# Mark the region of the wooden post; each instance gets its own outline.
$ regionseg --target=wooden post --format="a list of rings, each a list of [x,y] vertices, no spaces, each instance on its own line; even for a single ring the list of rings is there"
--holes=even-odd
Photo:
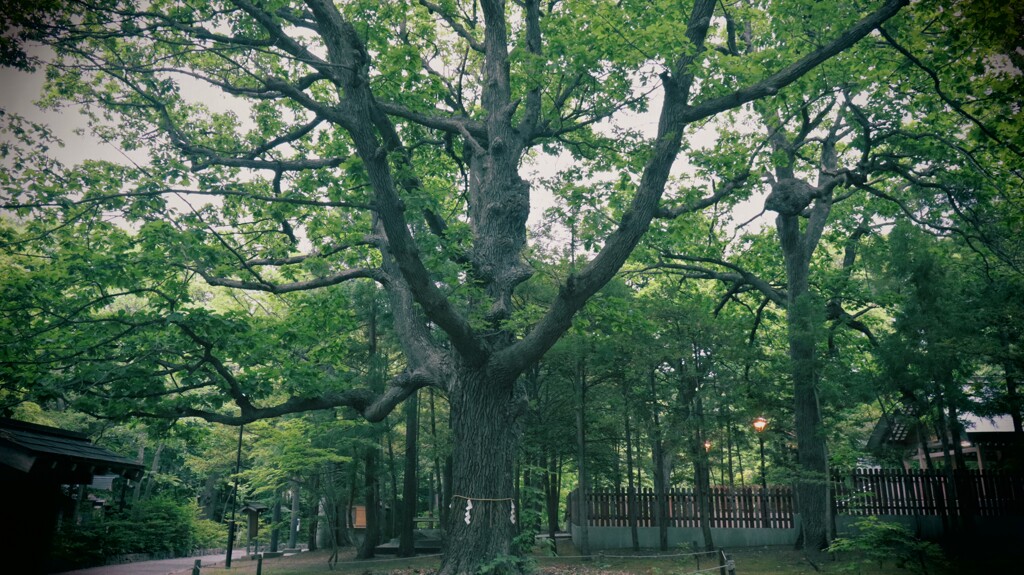
[[[261,554],[257,555],[257,562],[256,575],[262,575],[262,570],[263,556],[264,555]]]
[[[192,571],[192,575],[200,575],[201,565],[201,559],[196,559],[193,566]]]
[[[719,549],[719,562],[721,575],[735,575],[735,562],[731,555],[726,553],[724,549]]]

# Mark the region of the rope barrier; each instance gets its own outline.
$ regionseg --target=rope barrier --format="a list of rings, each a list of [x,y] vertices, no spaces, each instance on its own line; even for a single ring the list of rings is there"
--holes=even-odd
[[[474,501],[481,502],[503,502],[507,501],[511,503],[510,522],[516,524],[516,508],[514,498],[482,498],[470,497],[456,494],[452,496],[453,500],[457,498],[467,501],[464,520],[467,525],[471,525],[471,513]],[[454,501],[449,504],[449,509],[453,508]]]
[[[368,564],[388,562],[399,561],[407,561],[424,558],[437,558],[442,556],[442,554],[433,554],[431,555],[418,555],[411,557],[398,557],[383,559],[368,559],[345,561],[338,561],[334,562],[334,565],[353,565],[360,564],[364,565]]]
[[[681,554],[634,555],[613,555],[603,554],[579,555],[563,555],[532,557],[535,559],[588,559],[599,558],[622,559],[679,558],[691,557],[716,554],[720,553],[717,551],[700,552]]]
[[[478,501],[494,502],[509,501],[513,501],[513,498],[491,498],[469,497],[457,494],[452,496],[453,499],[458,498],[467,500]]]
[[[722,569],[722,566],[716,566],[687,573],[682,575],[695,575],[701,573],[713,571],[718,571]]]
[[[612,555],[600,554],[594,555],[550,556],[530,557],[535,560],[554,559],[591,559],[595,558],[620,559],[678,558],[693,557],[720,553],[720,551],[699,552],[682,554],[642,555]],[[429,559],[442,557],[442,554],[433,554],[429,555],[417,555],[413,557],[398,557],[382,559],[368,559],[344,561],[336,561],[332,563],[333,566],[344,565],[364,565],[398,561],[409,561],[417,559]],[[680,575],[692,575],[721,570],[722,566],[716,565],[715,566],[686,573]]]

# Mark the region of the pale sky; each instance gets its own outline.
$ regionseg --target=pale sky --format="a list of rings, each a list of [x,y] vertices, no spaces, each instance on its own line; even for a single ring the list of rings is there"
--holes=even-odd
[[[8,111],[49,126],[53,133],[64,142],[65,146],[52,152],[56,158],[69,166],[90,159],[126,163],[128,156],[113,144],[104,142],[88,133],[86,120],[74,106],[58,110],[41,110],[33,104],[39,97],[43,83],[42,73],[29,73],[0,67],[0,105]],[[566,153],[558,156],[543,155],[524,163],[522,171],[525,177],[534,181],[542,177],[548,177],[569,166],[573,160]],[[660,103],[660,91],[655,89],[649,111],[642,114],[635,114],[617,119],[617,123],[653,136],[656,130]],[[532,227],[541,221],[543,211],[553,205],[553,198],[539,185],[534,185],[531,200],[531,214],[528,224]],[[232,99],[211,88],[197,85],[190,93],[211,107],[223,111],[230,108]],[[743,222],[757,214],[763,205],[763,198],[756,198],[740,206],[734,213],[735,222]],[[705,129],[690,141],[693,146],[707,146],[713,143],[714,133],[709,129]],[[688,168],[685,157],[681,156],[676,163],[674,174],[683,174]],[[137,152],[130,155],[133,161],[143,164],[146,160],[143,154]],[[243,121],[247,120],[246,111],[239,111],[239,118]],[[10,134],[0,134],[0,141],[9,140]],[[756,227],[766,222],[761,221]]]

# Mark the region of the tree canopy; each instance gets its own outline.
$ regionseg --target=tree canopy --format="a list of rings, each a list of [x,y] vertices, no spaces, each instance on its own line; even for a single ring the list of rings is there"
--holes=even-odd
[[[653,270],[728,283],[713,314],[730,302],[750,306],[759,322],[769,302],[786,309],[796,436],[806,479],[805,535],[810,546],[826,543],[825,495],[810,487],[828,467],[819,397],[822,318],[874,338],[865,300],[855,300],[858,241],[900,218],[961,239],[1019,274],[1020,176],[1018,44],[1004,31],[965,32],[957,23],[989,19],[981,3],[955,13],[935,2],[863,1],[836,6],[797,0],[754,2],[455,1],[307,2],[229,0],[212,2],[85,0],[4,7],[3,63],[20,68],[45,67],[44,108],[82,110],[96,139],[115,145],[128,160],[62,164],[50,129],[7,112],[3,193],[3,405],[61,400],[99,417],[197,418],[236,425],[312,410],[346,408],[370,421],[382,421],[398,404],[425,387],[443,393],[450,405],[453,504],[475,497],[495,502],[475,510],[472,525],[451,514],[443,573],[467,573],[512,549],[509,511],[523,422],[541,388],[523,382],[573,325],[574,318],[621,271]],[[755,234],[740,237],[729,215],[741,201],[763,197],[777,217],[778,247]],[[531,208],[545,195],[555,198],[553,237],[569,242],[568,262],[552,262],[550,247],[528,235]],[[951,38],[955,56],[935,50],[935,38]],[[829,270],[827,261],[845,248],[850,260]],[[652,129],[637,124],[656,115]]]

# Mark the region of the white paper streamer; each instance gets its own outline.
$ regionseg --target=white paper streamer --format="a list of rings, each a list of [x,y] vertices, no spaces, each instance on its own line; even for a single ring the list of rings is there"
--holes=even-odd
[[[473,507],[472,500],[467,498],[466,510],[464,519],[466,524],[469,525],[471,522],[471,511]]]
[[[516,510],[514,500],[511,501],[511,507],[510,520],[512,524],[516,524]]]

